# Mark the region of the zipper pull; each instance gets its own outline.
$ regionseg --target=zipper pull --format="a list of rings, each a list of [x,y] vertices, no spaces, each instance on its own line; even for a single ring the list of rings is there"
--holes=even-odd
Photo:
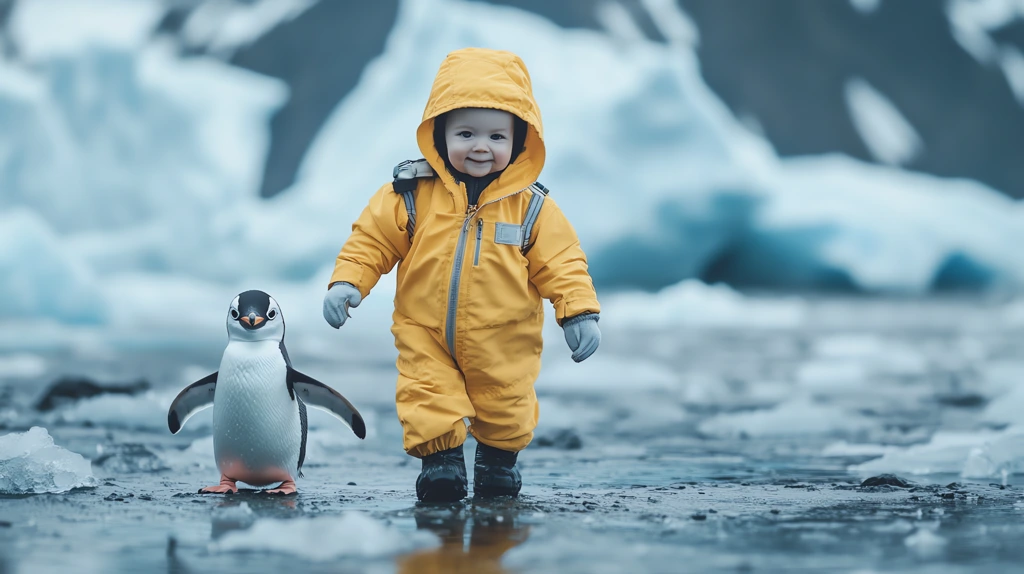
[[[478,244],[482,238],[482,230],[484,223],[482,219],[478,219],[477,234],[477,238]]]

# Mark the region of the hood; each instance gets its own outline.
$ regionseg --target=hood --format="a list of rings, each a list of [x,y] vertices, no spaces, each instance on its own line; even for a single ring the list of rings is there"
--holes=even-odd
[[[442,63],[433,84],[420,126],[417,131],[417,140],[421,153],[450,190],[461,189],[448,171],[433,142],[434,119],[446,112],[461,108],[487,108],[503,110],[513,114],[524,120],[528,126],[524,149],[517,159],[485,190],[481,201],[499,197],[527,187],[538,179],[543,167],[545,156],[540,110],[534,98],[529,74],[523,61],[511,52],[477,48],[468,48],[451,52]]]

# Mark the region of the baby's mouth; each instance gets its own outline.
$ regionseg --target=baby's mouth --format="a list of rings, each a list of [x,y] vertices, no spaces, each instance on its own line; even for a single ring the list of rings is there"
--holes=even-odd
[[[471,162],[479,164],[487,163],[491,163],[492,159],[485,159],[481,160],[470,158],[467,157],[466,159]]]

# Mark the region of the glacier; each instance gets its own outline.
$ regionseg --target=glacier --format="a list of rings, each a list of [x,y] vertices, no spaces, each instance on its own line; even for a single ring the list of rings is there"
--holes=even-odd
[[[288,97],[288,86],[209,57],[181,58],[166,38],[152,35],[160,3],[143,2],[131,13],[119,12],[124,3],[111,0],[93,4],[87,34],[33,34],[46,14],[46,2],[18,1],[11,16],[12,41],[32,46],[16,59],[0,55],[0,117],[11,128],[0,134],[0,294],[7,303],[0,317],[0,349],[104,344],[115,347],[207,345],[223,339],[223,314],[234,294],[250,288],[264,289],[281,303],[293,337],[308,348],[342,347],[341,353],[387,361],[393,354],[389,330],[394,278],[386,277],[354,315],[366,330],[334,332],[320,319],[320,303],[336,254],[370,194],[387,181],[395,162],[420,156],[413,136],[437,66],[448,52],[469,45],[513,50],[526,60],[544,116],[548,161],[542,180],[576,227],[597,283],[622,321],[653,322],[657,313],[628,313],[646,304],[709,305],[697,321],[735,323],[748,317],[727,300],[743,296],[715,282],[782,289],[833,288],[883,294],[917,295],[943,289],[1018,290],[1024,282],[1023,217],[1018,203],[977,182],[943,179],[838,156],[781,159],[766,140],[733,116],[701,79],[693,24],[671,3],[655,3],[668,44],[559,28],[546,19],[512,8],[455,0],[404,1],[384,53],[368,65],[358,86],[337,106],[306,156],[293,187],[267,201],[257,197],[272,115]],[[784,301],[749,316],[754,324],[799,323],[800,302]],[[232,28],[240,39],[253,34]]]

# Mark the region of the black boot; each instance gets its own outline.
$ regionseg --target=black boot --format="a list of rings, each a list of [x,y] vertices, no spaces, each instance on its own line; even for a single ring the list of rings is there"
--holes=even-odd
[[[474,496],[487,497],[506,496],[517,497],[522,484],[520,472],[516,467],[517,453],[506,451],[480,443],[478,443],[475,459],[474,474]]]
[[[422,458],[422,470],[416,482],[417,497],[420,501],[429,502],[452,502],[460,500],[467,496],[468,483],[462,444],[454,448],[435,453]]]

